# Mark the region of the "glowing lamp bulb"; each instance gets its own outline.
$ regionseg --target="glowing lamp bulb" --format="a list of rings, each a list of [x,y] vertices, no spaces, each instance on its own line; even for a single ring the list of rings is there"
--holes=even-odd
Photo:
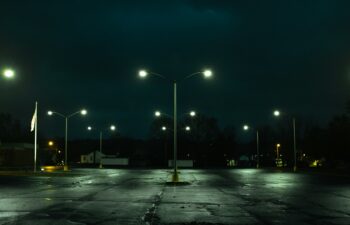
[[[205,70],[203,73],[205,78],[210,78],[212,75],[212,71],[210,70]]]
[[[15,72],[13,70],[9,69],[5,69],[3,73],[3,75],[7,78],[13,78],[15,76]]]
[[[280,111],[276,110],[275,110],[273,114],[275,115],[273,116],[280,116]]]
[[[148,75],[147,71],[143,70],[140,70],[139,72],[139,76],[142,78],[144,78]]]
[[[156,117],[162,116],[161,115],[160,111],[156,111],[155,114]]]

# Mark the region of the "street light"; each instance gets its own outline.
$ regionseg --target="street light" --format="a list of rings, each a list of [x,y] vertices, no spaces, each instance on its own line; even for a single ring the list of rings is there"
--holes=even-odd
[[[100,130],[99,133],[99,146],[100,156],[102,157],[102,148],[103,134],[103,130]],[[116,126],[114,125],[110,125],[109,129],[110,131],[114,131],[116,130]],[[103,158],[101,158],[99,166],[99,168],[102,168],[102,159]],[[89,131],[91,131],[93,128],[90,126],[88,126],[87,129]]]
[[[259,168],[260,166],[260,159],[259,144],[259,131],[260,130],[256,129],[256,143],[257,159],[257,163],[256,167]],[[243,125],[243,129],[244,131],[248,131],[250,129],[249,125]]]
[[[295,117],[292,117],[293,136],[293,152],[294,160],[293,171],[295,172],[297,169],[297,158],[296,141],[296,122]],[[275,110],[273,114],[274,114],[275,117],[279,117],[281,113],[280,112],[279,110]]]
[[[144,70],[140,70],[139,72],[139,76],[142,78],[144,78],[149,74]]]
[[[205,70],[203,73],[204,77],[207,78],[213,77],[212,76],[212,71],[210,70]]]
[[[56,161],[55,159],[56,163],[58,163],[58,159],[59,155],[61,152],[62,151],[58,150],[58,147],[54,141],[50,140],[49,142],[48,140],[48,145],[50,150],[54,151],[55,153]]]
[[[172,80],[173,86],[173,107],[174,113],[173,111],[174,117],[173,115],[174,123],[173,142],[174,142],[173,147],[174,147],[173,168],[173,172],[172,181],[174,182],[178,182],[177,161],[177,83],[179,83],[175,80]],[[208,69],[203,71],[197,72],[190,74],[182,79],[182,81],[194,76],[202,74],[204,78],[208,78],[212,77],[213,74],[211,70]],[[149,75],[153,75],[168,80],[166,77],[160,74],[152,72],[149,72],[145,70],[140,70],[138,75],[142,78],[146,78]]]
[[[15,71],[11,69],[5,69],[3,72],[3,76],[6,78],[10,79],[14,77],[15,75]]]
[[[165,113],[160,113],[160,111],[155,111],[155,116],[157,117],[161,117],[159,116],[164,115],[170,118],[174,118],[170,115]],[[196,112],[194,111],[190,111],[189,113],[185,113],[181,115],[188,115],[192,117],[195,117],[196,116]],[[184,129],[185,131],[189,131],[191,130],[190,126],[186,126]],[[168,130],[166,129],[168,128],[164,126],[163,125],[161,129],[164,131]],[[171,129],[170,129],[170,130],[174,131]]]
[[[64,171],[68,171],[68,163],[67,159],[68,151],[67,144],[68,146],[67,140],[68,142],[68,122],[69,118],[70,118],[76,115],[80,114],[84,116],[87,114],[87,110],[83,109],[68,115],[65,115],[61,113],[55,111],[51,111],[51,110],[46,113],[50,116],[51,116],[55,114],[65,119],[65,158],[64,167]]]
[[[276,144],[276,148],[277,160],[278,160],[280,155],[279,152],[279,148],[282,146],[278,143]]]
[[[173,119],[173,116],[169,114],[159,111],[155,111],[154,114],[155,117],[159,117],[163,116]],[[194,117],[196,116],[196,112],[194,111],[189,111],[191,112],[181,114],[181,116],[189,115],[190,117]]]
[[[160,111],[155,111],[155,113],[154,113],[156,117],[160,117],[161,115]]]
[[[167,126],[162,126],[161,129],[163,131],[165,131],[169,129],[169,130],[174,131],[172,129],[165,127]],[[190,131],[191,129],[191,127],[189,126],[187,126],[183,128],[185,131]]]

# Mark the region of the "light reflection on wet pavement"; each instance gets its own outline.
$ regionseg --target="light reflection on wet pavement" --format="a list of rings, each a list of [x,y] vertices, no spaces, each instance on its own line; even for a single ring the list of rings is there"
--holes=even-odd
[[[126,224],[193,224],[316,224],[350,224],[350,178],[346,176],[338,176],[315,174],[284,172],[273,170],[239,169],[227,170],[181,170],[180,178],[191,184],[178,186],[166,185],[166,181],[170,179],[170,170],[85,169],[81,169],[70,172],[76,176],[54,176],[50,177],[32,176],[0,176],[0,224]]]

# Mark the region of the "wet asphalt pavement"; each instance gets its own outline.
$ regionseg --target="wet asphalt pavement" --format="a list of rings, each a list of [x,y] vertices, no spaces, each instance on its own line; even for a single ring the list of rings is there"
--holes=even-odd
[[[224,170],[181,170],[180,179],[190,183],[186,185],[176,186],[166,184],[171,175],[169,170],[137,170],[115,169],[79,169],[68,173],[64,176],[0,176],[0,224],[33,224],[37,225],[46,224],[54,225],[67,224],[73,225],[94,224],[156,224],[172,225],[187,224],[257,224],[261,225],[288,224],[310,224],[314,225],[333,224],[350,225],[350,177],[310,173],[296,173],[271,170],[242,169]]]

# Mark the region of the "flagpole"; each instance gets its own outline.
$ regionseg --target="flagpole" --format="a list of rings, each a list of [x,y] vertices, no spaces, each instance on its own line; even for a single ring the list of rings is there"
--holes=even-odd
[[[37,120],[38,122],[37,113],[37,108],[38,104],[36,100],[35,107],[35,125],[34,129],[35,127],[34,134],[34,172],[36,172],[37,158]]]

